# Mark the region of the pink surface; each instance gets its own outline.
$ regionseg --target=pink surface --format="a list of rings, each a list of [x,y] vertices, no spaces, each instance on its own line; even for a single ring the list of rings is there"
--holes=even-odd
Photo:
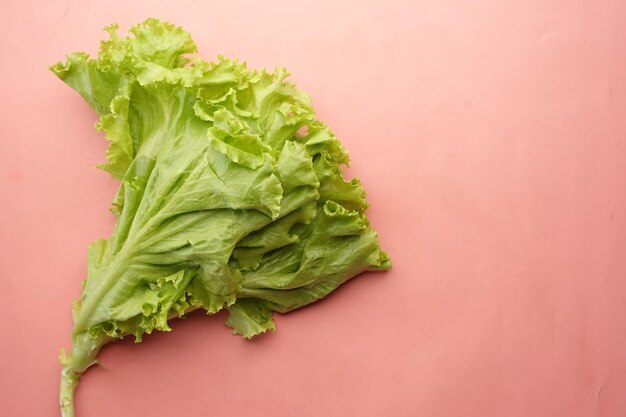
[[[621,1],[410,1],[222,2],[94,1],[4,1],[0,29],[0,185],[3,197],[0,206],[0,358],[1,416],[57,416],[59,365],[56,359],[59,347],[69,345],[71,300],[79,296],[88,242],[109,235],[114,221],[108,209],[117,184],[93,165],[103,160],[105,141],[92,127],[96,118],[79,96],[45,69],[74,49],[95,53],[103,26],[115,21],[124,29],[152,15],[182,25],[193,34],[203,57],[211,59],[218,53],[247,60],[251,67],[288,66],[293,80],[313,97],[319,116],[333,128],[352,155],[351,175],[362,177],[372,206],[369,214],[396,266],[390,273],[360,276],[317,305],[277,318],[277,332],[246,343],[222,324],[224,318],[193,314],[188,320],[175,322],[172,333],[153,335],[137,346],[129,340],[106,347],[99,356],[105,367],[90,369],[77,391],[77,417],[120,416],[386,416],[559,417],[626,416],[626,58],[625,3]]]

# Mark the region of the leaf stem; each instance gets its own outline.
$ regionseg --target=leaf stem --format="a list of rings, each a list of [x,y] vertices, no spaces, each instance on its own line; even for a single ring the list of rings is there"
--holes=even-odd
[[[60,398],[59,398],[62,415],[62,417],[74,417],[74,391],[82,374],[75,372],[70,366],[65,366],[62,371],[61,376]]]

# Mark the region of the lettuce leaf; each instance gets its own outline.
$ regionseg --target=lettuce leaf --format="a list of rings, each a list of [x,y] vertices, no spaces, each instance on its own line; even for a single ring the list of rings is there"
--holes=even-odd
[[[131,334],[138,340],[155,330],[169,331],[168,320],[201,308],[211,315],[226,307],[229,312],[226,324],[245,339],[274,328],[272,313],[289,311],[322,298],[350,278],[366,270],[390,268],[389,258],[381,249],[364,213],[367,206],[363,189],[358,180],[346,181],[340,167],[348,163],[348,154],[327,126],[316,119],[309,97],[285,80],[289,73],[281,67],[273,72],[249,70],[245,64],[221,57],[209,64],[193,54],[197,49],[189,34],[179,27],[152,18],[131,28],[131,37],[118,37],[116,24],[106,28],[111,37],[101,43],[98,58],[74,52],[50,69],[83,97],[100,118],[97,124],[109,142],[105,163],[99,166],[121,182],[111,208],[117,219],[112,236],[89,245],[88,270],[81,299],[73,304],[72,352],[62,355],[61,407],[64,416],[73,416],[73,393],[81,374],[96,361],[97,353],[104,344]]]

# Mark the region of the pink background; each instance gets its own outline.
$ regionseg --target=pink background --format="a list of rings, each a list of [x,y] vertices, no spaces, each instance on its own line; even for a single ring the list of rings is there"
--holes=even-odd
[[[312,96],[320,117],[334,129],[352,155],[351,175],[362,177],[372,206],[369,214],[396,266],[391,272],[362,275],[314,306],[277,318],[277,332],[249,343],[230,335],[222,314],[213,318],[197,314],[173,324],[174,332],[150,336],[139,346],[127,340],[105,348],[99,356],[105,368],[91,368],[77,391],[77,416],[311,416],[530,417],[626,416],[626,29],[626,4],[622,1],[283,1],[153,1],[3,1],[0,22],[0,308],[0,397],[3,416],[58,416],[58,348],[70,344],[70,301],[79,296],[88,242],[109,235],[114,221],[108,209],[117,184],[93,165],[103,160],[105,140],[93,127],[96,118],[81,98],[49,73],[46,67],[75,49],[95,53],[103,26],[117,21],[123,29],[152,15],[182,25],[193,34],[203,57],[211,59],[218,53],[247,60],[252,68],[286,66],[293,72],[292,80]]]

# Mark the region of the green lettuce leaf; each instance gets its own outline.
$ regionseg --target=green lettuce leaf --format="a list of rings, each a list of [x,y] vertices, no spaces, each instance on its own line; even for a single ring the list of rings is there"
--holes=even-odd
[[[111,237],[91,243],[88,253],[88,270],[81,299],[73,304],[72,352],[62,355],[61,405],[64,416],[73,416],[73,392],[82,373],[95,362],[99,349],[106,343],[133,334],[137,341],[154,330],[169,331],[168,320],[201,308],[209,314],[228,308],[227,325],[247,339],[273,328],[272,312],[287,312],[322,298],[350,278],[366,270],[387,269],[391,266],[364,214],[367,205],[360,181],[343,179],[341,167],[349,162],[346,151],[325,124],[317,120],[309,97],[285,80],[289,73],[281,67],[273,72],[249,70],[244,64],[221,57],[211,64],[191,54],[197,50],[189,34],[179,27],[152,18],[131,28],[131,37],[118,37],[115,24],[107,28],[111,38],[102,42],[97,59],[75,52],[50,69],[84,98],[100,118],[97,127],[103,130],[109,143],[103,168],[121,183],[111,208],[117,219]]]

